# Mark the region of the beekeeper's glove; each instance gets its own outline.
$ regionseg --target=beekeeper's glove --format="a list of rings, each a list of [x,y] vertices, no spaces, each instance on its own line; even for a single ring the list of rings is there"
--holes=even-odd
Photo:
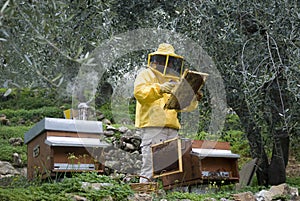
[[[166,82],[160,85],[160,93],[171,93],[172,90],[175,86],[175,84],[170,82]]]

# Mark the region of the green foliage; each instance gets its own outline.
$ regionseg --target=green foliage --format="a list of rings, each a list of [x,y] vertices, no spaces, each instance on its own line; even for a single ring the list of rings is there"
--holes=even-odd
[[[292,186],[295,187],[297,187],[299,190],[300,186],[300,177],[287,177],[287,183]]]
[[[19,137],[22,138],[24,137],[24,133],[28,131],[31,127],[32,126],[23,126],[19,125],[17,126],[0,126],[0,138],[4,140],[8,140],[10,138],[15,138]]]
[[[69,178],[65,178],[60,182],[54,182],[50,183],[46,182],[37,184],[28,185],[28,182],[19,177],[14,180],[12,184],[14,184],[13,186],[5,188],[0,188],[0,200],[14,200],[18,201],[25,200],[50,200],[48,201],[57,200],[71,200],[72,196],[76,195],[85,197],[89,200],[99,200],[111,197],[113,200],[120,201],[126,200],[127,196],[131,195],[133,193],[129,186],[125,184],[122,184],[115,180],[107,176],[96,174],[98,173],[84,173],[80,174],[76,174]],[[95,190],[89,187],[83,188],[82,186],[83,182],[96,183],[104,183],[99,190]],[[22,188],[21,185],[27,186]]]
[[[185,199],[189,199],[193,201],[202,201],[204,200],[213,198],[218,200],[219,199],[223,198],[228,199],[232,198],[232,194],[235,192],[234,188],[231,187],[233,186],[218,186],[204,185],[199,187],[200,190],[201,188],[203,193],[184,193],[176,191],[172,192],[169,192],[166,197],[169,200]]]
[[[63,114],[63,110],[57,107],[41,107],[41,108],[29,110],[21,109],[17,110],[13,109],[8,109],[0,110],[0,114],[5,114],[7,119],[9,119],[10,123],[13,125],[21,125],[19,124],[31,125],[41,120],[46,117],[49,117],[64,118]]]
[[[2,97],[2,99],[0,99],[0,110],[9,109],[23,109],[28,110],[37,109],[43,107],[50,107],[54,106],[58,107],[63,106],[68,106],[70,105],[70,101],[66,101],[65,102],[64,97],[58,95],[56,91],[49,89],[41,88],[37,89],[23,88],[13,88],[12,87],[11,92],[8,96],[4,97],[3,94],[9,89],[5,88],[0,88],[0,94]]]
[[[105,117],[106,118],[112,121],[113,122],[114,122],[113,120],[113,116],[111,108],[111,103],[109,102],[106,103],[100,106],[99,111],[100,109],[101,113],[103,113]]]
[[[6,161],[13,162],[12,157],[13,153],[18,153],[21,157],[23,163],[26,164],[27,158],[27,150],[25,145],[21,146],[14,146],[10,145],[9,140],[11,138],[19,138],[24,139],[24,134],[31,128],[27,126],[18,126],[14,127],[6,126],[0,126],[0,145],[1,143],[0,152],[0,161]]]
[[[0,141],[1,145],[0,152],[0,160],[3,161],[13,162],[13,157],[12,157],[14,153],[18,153],[21,157],[23,163],[26,164],[27,158],[27,151],[26,146],[11,146],[8,142],[8,140],[5,140],[5,141],[1,139]]]
[[[234,113],[228,115],[227,114],[225,123],[224,128],[221,134],[221,138],[218,140],[229,142],[231,146],[231,151],[240,155],[239,164],[239,166],[241,166],[250,159],[251,159],[249,142],[246,138],[245,133],[244,131],[238,115]]]

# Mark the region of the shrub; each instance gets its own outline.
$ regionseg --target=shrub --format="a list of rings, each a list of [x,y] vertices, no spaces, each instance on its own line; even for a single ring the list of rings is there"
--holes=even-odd
[[[0,126],[0,141],[1,145],[0,150],[0,160],[3,161],[7,161],[12,162],[12,157],[13,153],[18,153],[21,157],[22,160],[24,164],[26,164],[27,158],[27,153],[26,146],[14,146],[10,145],[9,140],[11,138],[16,138],[20,137],[20,138],[24,139],[24,135],[30,128],[31,127],[23,126],[14,127],[6,126]]]
[[[25,88],[20,89],[18,88],[13,88],[11,93],[8,96],[4,97],[3,94],[8,90],[5,88],[0,88],[0,93],[1,97],[0,102],[0,110],[9,109],[24,109],[28,110],[35,109],[43,107],[48,107],[55,106],[59,107],[65,105],[70,105],[70,100],[64,100],[64,96],[59,96],[56,91],[46,88],[33,89]]]
[[[21,125],[19,124],[28,125],[32,125],[32,124],[37,122],[46,117],[60,118],[64,118],[63,114],[63,110],[57,107],[43,107],[41,108],[29,110],[23,109],[16,110],[12,109],[8,109],[0,110],[0,114],[2,114],[6,115],[6,118],[9,119],[11,124],[14,125]]]

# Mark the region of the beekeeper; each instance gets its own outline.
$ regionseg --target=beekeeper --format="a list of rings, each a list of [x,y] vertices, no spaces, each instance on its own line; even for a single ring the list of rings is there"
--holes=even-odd
[[[134,95],[137,101],[136,106],[136,112],[135,125],[141,133],[142,139],[141,147],[142,155],[142,160],[141,176],[151,179],[153,174],[152,170],[151,145],[159,143],[172,138],[178,137],[178,131],[180,128],[180,123],[178,117],[178,113],[179,111],[175,110],[164,109],[164,106],[171,94],[172,90],[178,82],[183,72],[183,57],[176,54],[172,45],[166,43],[162,43],[155,52],[148,54],[148,63],[147,68],[140,72],[137,76],[134,85]],[[180,111],[191,111],[198,107],[198,102],[201,98],[202,94],[200,94],[195,96],[190,106]],[[149,181],[146,178],[141,177],[139,182],[144,183]]]

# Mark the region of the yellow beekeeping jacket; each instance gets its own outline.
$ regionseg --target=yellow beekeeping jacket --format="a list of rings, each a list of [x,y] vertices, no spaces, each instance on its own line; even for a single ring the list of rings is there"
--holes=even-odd
[[[180,123],[177,117],[177,112],[179,112],[175,110],[163,109],[163,107],[171,95],[166,93],[160,94],[160,84],[171,81],[179,81],[179,78],[169,76],[165,76],[158,71],[149,67],[138,74],[134,83],[134,95],[137,101],[136,105],[136,109],[135,126],[139,128],[148,127],[166,127],[178,129],[180,128]],[[181,111],[190,111],[196,109],[198,105],[198,101],[194,100],[189,107]]]

